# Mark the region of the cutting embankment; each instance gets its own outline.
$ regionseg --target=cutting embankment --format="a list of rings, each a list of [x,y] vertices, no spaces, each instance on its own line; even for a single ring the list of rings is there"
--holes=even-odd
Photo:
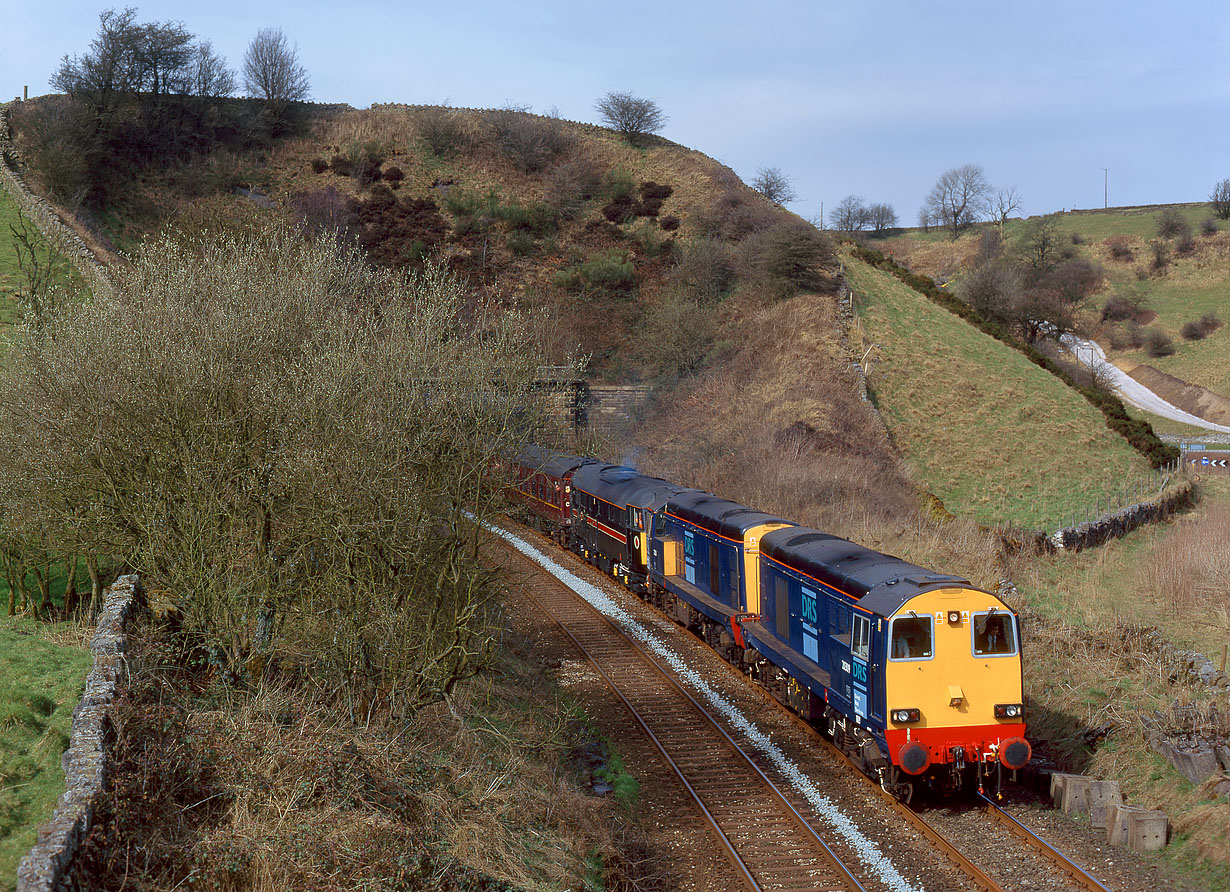
[[[1106,426],[1101,413],[1070,388],[1024,356],[962,321],[887,273],[848,256],[846,265],[871,391],[898,448],[913,468],[918,484],[939,498],[949,511],[990,525],[1009,524],[1035,529],[1060,523],[1130,477],[1148,474],[1148,463]]]

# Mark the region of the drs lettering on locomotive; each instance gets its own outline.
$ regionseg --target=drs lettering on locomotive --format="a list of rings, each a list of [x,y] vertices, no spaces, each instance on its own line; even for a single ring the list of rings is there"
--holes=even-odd
[[[804,586],[801,590],[801,616],[804,622],[814,625],[818,624],[817,599],[816,594]]]

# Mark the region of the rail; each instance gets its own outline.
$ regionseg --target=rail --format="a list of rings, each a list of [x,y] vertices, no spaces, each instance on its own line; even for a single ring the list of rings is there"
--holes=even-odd
[[[753,891],[768,888],[841,888],[863,892],[863,886],[789,799],[702,705],[631,636],[557,580],[526,587],[526,595],[564,632],[625,706],[677,778],[718,841],[744,885]],[[673,701],[663,702],[663,690],[671,692]]]
[[[1057,849],[1035,834],[1027,827],[1005,811],[982,793],[977,793],[986,805],[988,814],[1036,850],[1082,885],[1093,892],[1112,892],[1106,886]]]

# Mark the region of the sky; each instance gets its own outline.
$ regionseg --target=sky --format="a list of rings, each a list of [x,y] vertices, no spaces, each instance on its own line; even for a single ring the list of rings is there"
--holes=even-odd
[[[1230,4],[1223,0],[1188,0],[1167,8],[1158,2],[1083,0],[881,0],[875,3],[631,0],[619,3],[458,0],[432,2],[223,0],[198,4],[134,1],[140,21],[179,21],[239,69],[249,41],[262,27],[280,27],[294,44],[311,79],[313,100],[363,107],[384,102],[498,108],[509,104],[600,124],[594,102],[610,90],[653,99],[669,119],[661,135],[717,159],[750,182],[761,168],[776,167],[789,177],[798,196],[789,209],[817,221],[847,195],[893,206],[903,226],[914,224],[928,191],[944,171],[968,163],[980,164],[993,187],[1019,191],[1025,216],[1076,208],[1202,201],[1230,171]],[[77,0],[0,0],[0,97],[46,94],[61,58],[87,52],[105,4]]]

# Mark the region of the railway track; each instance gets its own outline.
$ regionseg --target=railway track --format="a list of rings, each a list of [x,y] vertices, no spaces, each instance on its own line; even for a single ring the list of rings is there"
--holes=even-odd
[[[628,634],[581,597],[567,583],[538,572],[527,583],[526,592],[550,620],[560,627],[627,707],[690,796],[738,876],[748,889],[863,889],[859,881],[813,826],[812,807],[802,798],[776,784],[690,693]],[[793,724],[819,740],[935,848],[976,887],[987,892],[1002,892],[1004,887],[915,812],[882,791],[811,725],[789,712]],[[1111,890],[984,797],[987,814],[1002,824],[1080,888],[1096,892]]]
[[[799,803],[793,802],[688,692],[641,647],[560,581],[538,575],[526,585],[526,593],[581,651],[624,704],[678,778],[744,886],[750,890],[848,890],[862,892],[863,887],[805,816]]]

